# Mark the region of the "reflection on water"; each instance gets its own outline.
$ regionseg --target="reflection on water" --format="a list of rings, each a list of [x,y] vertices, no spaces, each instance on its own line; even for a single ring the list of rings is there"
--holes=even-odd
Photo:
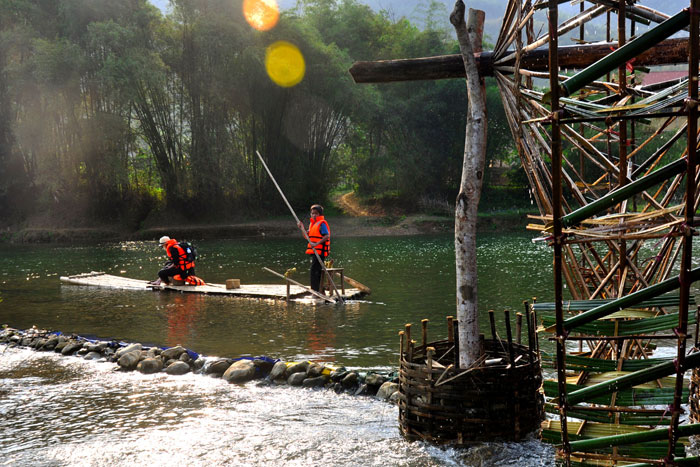
[[[220,380],[190,374],[183,377],[114,373],[112,365],[30,351],[0,348],[0,452],[10,465],[145,465],[318,465],[483,465],[551,465],[551,449],[538,442],[486,445],[467,451],[442,450],[419,443],[405,443],[398,433],[396,407],[370,399],[340,396],[332,392],[250,385],[232,386]],[[150,242],[126,242],[96,246],[0,246],[5,266],[0,275],[0,322],[19,328],[36,326],[89,336],[165,346],[182,345],[208,356],[266,355],[287,360],[311,359],[350,367],[395,368],[398,349],[398,333],[405,323],[430,319],[429,340],[445,337],[445,316],[455,313],[454,250],[451,236],[401,238],[335,239],[333,257],[346,274],[370,286],[374,292],[367,300],[340,306],[326,305],[312,306],[262,300],[237,300],[230,297],[104,289],[59,284],[58,276],[97,270],[142,279],[153,279],[163,260],[162,251]],[[527,236],[481,236],[479,247],[479,298],[482,310],[522,309],[522,301],[536,295],[543,301],[550,297],[551,258],[546,247],[532,244]],[[282,272],[297,267],[296,279],[307,284],[307,260],[298,241],[279,239],[246,239],[240,240],[195,241],[200,255],[196,270],[207,282],[222,283],[229,278],[239,278],[245,283],[273,283],[279,280],[262,270],[263,265]],[[488,331],[488,320],[482,320],[482,330]]]

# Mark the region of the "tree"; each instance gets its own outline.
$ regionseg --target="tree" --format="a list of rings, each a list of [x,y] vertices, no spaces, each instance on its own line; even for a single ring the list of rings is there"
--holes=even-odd
[[[464,19],[465,6],[462,0],[458,0],[451,15],[450,20],[456,31],[465,68],[469,104],[467,118],[465,145],[460,191],[456,201],[455,224],[456,279],[457,289],[457,317],[459,324],[459,364],[462,369],[475,362],[480,355],[479,339],[476,252],[476,234],[477,212],[484,174],[487,131],[485,86],[483,77],[479,74],[474,55],[474,44],[481,44],[481,34],[483,30],[483,11],[479,19],[475,10],[470,10],[469,27]]]

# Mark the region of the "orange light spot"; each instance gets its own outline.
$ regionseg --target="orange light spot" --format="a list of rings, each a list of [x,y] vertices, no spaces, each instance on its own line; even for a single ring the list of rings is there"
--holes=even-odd
[[[277,24],[279,17],[279,8],[276,0],[244,0],[243,5],[243,13],[246,20],[254,29],[261,31],[266,31],[271,29]]]

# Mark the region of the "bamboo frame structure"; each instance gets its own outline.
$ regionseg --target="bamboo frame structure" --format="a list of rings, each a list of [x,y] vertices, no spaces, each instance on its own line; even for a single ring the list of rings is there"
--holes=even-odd
[[[680,410],[690,397],[684,387],[686,371],[695,370],[690,419],[700,424],[700,380],[697,357],[687,358],[688,325],[695,323],[694,340],[698,342],[698,316],[689,316],[691,282],[700,279],[700,270],[692,268],[692,236],[697,234],[693,218],[699,204],[696,154],[698,139],[698,65],[700,0],[688,0],[689,8],[668,15],[641,4],[650,0],[581,0],[578,14],[559,23],[559,0],[508,0],[498,38],[492,51],[474,54],[482,76],[493,76],[499,88],[507,120],[540,215],[527,228],[542,232],[540,239],[552,247],[554,260],[553,303],[547,307],[535,303],[526,310],[529,325],[539,309],[545,325],[539,332],[554,332],[556,382],[544,382],[550,410],[559,414],[559,421],[547,420],[542,437],[552,440],[556,425],[558,456],[567,464],[618,465],[633,462],[650,465],[692,462],[679,447],[683,435],[698,428],[680,423]],[[461,56],[447,56],[357,63],[350,70],[357,82],[383,82],[464,77]],[[640,386],[624,387],[624,372],[649,374],[655,346],[667,336],[675,336],[676,354],[672,365],[665,361],[663,374]],[[687,67],[687,77],[646,85],[638,78],[653,65],[681,65]],[[618,438],[598,443],[593,439],[630,431],[649,431],[663,424],[667,440],[655,433],[653,442],[624,444]],[[585,28],[596,19],[605,21],[605,42],[589,43]],[[596,383],[607,389],[582,406],[579,399]],[[670,413],[655,420],[648,411],[656,403],[670,406]],[[542,92],[534,79],[548,79],[548,92]],[[560,44],[578,29],[575,45]],[[545,34],[535,35],[535,24],[547,27]],[[598,408],[612,415],[592,417]],[[687,37],[668,37],[687,30]],[[656,297],[672,292],[670,300]],[[646,33],[637,25],[648,25]],[[570,304],[588,301],[586,306]],[[578,359],[590,359],[588,366]]]

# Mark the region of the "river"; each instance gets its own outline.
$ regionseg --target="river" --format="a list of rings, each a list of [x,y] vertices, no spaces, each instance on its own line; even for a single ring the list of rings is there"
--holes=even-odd
[[[397,430],[397,407],[369,398],[335,394],[331,391],[266,386],[253,382],[240,387],[200,375],[173,376],[115,372],[112,364],[0,346],[0,458],[4,465],[321,465],[553,465],[553,448],[533,439],[520,443],[486,443],[467,450],[444,449],[404,441]],[[289,361],[307,359],[353,368],[387,370],[397,368],[398,332],[405,323],[429,319],[429,341],[446,336],[445,316],[455,314],[454,249],[452,236],[338,238],[333,241],[332,256],[348,275],[371,287],[374,292],[364,300],[343,306],[323,305],[313,306],[190,294],[111,290],[60,284],[59,276],[94,271],[151,280],[165,258],[156,242],[123,242],[89,246],[1,245],[4,267],[0,273],[0,322],[18,328],[38,327],[100,338],[167,346],[180,344],[206,356],[268,356]],[[480,309],[505,310],[522,311],[523,301],[536,295],[540,300],[551,299],[551,253],[546,246],[532,243],[526,234],[481,235],[478,248]],[[308,284],[308,261],[298,240],[253,238],[230,240],[193,240],[198,250],[197,275],[209,282],[220,283],[231,277],[246,283],[277,283],[279,279],[262,270],[263,266],[282,272],[296,267],[294,278]],[[489,325],[483,312],[482,327],[486,331]]]

